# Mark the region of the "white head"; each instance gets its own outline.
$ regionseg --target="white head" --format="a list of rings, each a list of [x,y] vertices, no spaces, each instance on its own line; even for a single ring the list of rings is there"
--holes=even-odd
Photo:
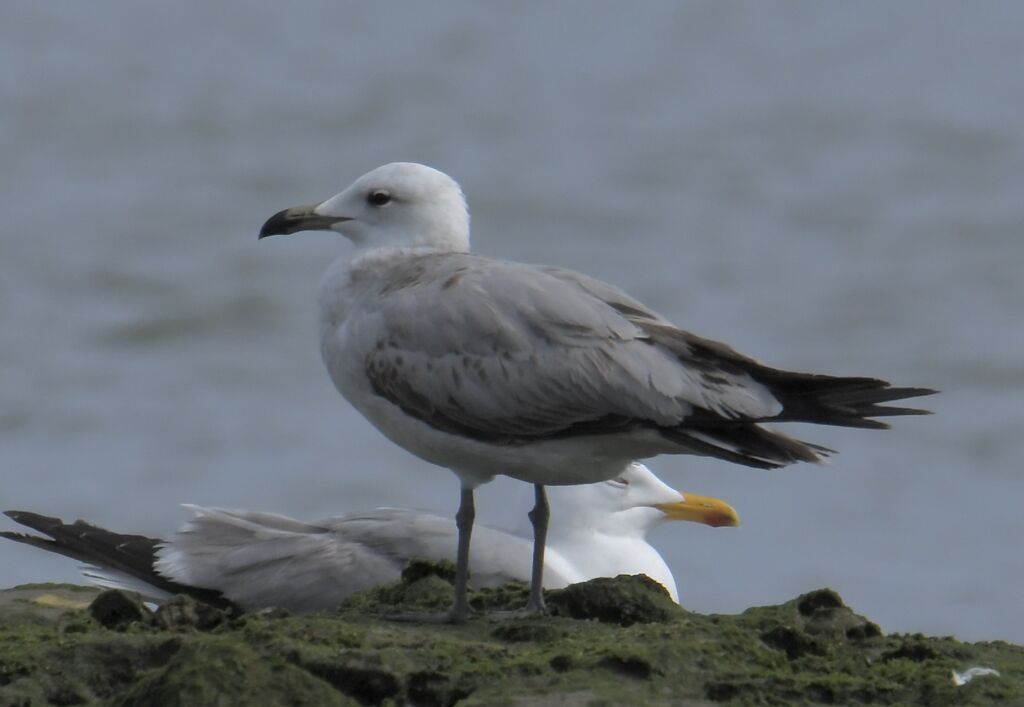
[[[379,167],[362,176],[342,192],[321,203],[289,208],[275,214],[263,225],[259,237],[292,233],[303,230],[332,230],[345,235],[360,249],[372,249],[380,247],[426,247],[449,251],[464,252],[469,251],[469,215],[464,196],[459,185],[447,175],[430,167],[416,163],[396,162]]]
[[[713,498],[681,493],[668,486],[641,462],[631,462],[618,477],[601,483],[575,486],[548,486],[552,509],[552,535],[579,530],[605,532],[612,535],[643,537],[660,524],[670,520],[685,520],[715,526],[739,526],[739,517],[735,510],[725,502]]]

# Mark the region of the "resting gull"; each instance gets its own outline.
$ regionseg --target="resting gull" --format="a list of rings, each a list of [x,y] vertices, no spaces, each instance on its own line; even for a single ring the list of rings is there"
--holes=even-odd
[[[610,480],[630,461],[667,453],[705,455],[757,468],[773,468],[799,461],[817,462],[832,451],[765,428],[761,423],[794,421],[877,429],[887,427],[874,417],[924,412],[880,403],[932,393],[928,388],[893,387],[880,379],[799,373],[772,368],[719,343],[682,330],[624,292],[599,280],[565,269],[500,260],[469,253],[469,214],[460,186],[446,174],[416,163],[392,163],[372,170],[326,202],[281,210],[264,223],[259,238],[308,230],[332,230],[349,237],[356,250],[331,264],[318,290],[321,352],[332,380],[342,395],[389,439],[422,459],[453,470],[461,482],[454,603],[442,620],[463,621],[470,614],[465,594],[474,511],[473,489],[500,473],[534,484],[534,562],[528,611],[543,612],[542,584],[545,538],[549,513],[544,487]]]
[[[54,518],[23,511],[8,511],[7,516],[49,537],[2,531],[1,536],[65,555],[87,564],[83,571],[95,584],[137,591],[149,600],[160,602],[179,592],[219,606],[232,604],[246,610],[277,607],[299,612],[334,609],[343,599],[354,592],[397,579],[408,560],[415,558],[455,560],[457,532],[451,517],[403,509],[385,508],[307,523],[276,514],[187,506],[195,515],[168,541],[141,536],[114,533],[83,521],[67,524]],[[675,579],[659,553],[645,539],[650,530],[669,520],[688,520],[716,527],[739,525],[738,514],[724,501],[673,491],[641,463],[632,463],[615,479],[598,484],[552,488],[550,501],[557,512],[552,518],[544,579],[548,589],[603,576],[643,573],[661,583],[678,603]],[[511,579],[530,581],[532,557],[531,543],[523,537],[481,525],[476,530],[470,568],[471,586],[492,586]]]

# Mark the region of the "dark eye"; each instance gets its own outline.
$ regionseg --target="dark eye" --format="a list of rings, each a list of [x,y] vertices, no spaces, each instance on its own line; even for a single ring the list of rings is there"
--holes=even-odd
[[[392,198],[389,192],[381,190],[377,190],[369,193],[367,197],[367,202],[373,206],[383,206],[390,202]]]
[[[608,483],[620,488],[624,488],[628,486],[629,482],[627,479],[620,477],[613,479],[609,480]]]

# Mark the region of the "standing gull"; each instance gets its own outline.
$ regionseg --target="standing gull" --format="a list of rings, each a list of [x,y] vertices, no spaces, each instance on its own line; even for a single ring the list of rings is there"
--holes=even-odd
[[[6,511],[10,518],[49,537],[2,531],[0,536],[84,561],[84,573],[94,584],[140,592],[149,601],[161,602],[180,592],[218,606],[232,604],[246,610],[279,607],[298,612],[331,610],[352,593],[397,579],[409,559],[454,560],[458,534],[450,517],[404,509],[383,508],[306,523],[279,515],[237,510],[188,506],[195,515],[168,540],[115,533],[83,521],[71,523],[25,511]],[[739,525],[739,516],[726,502],[672,490],[641,463],[632,463],[616,478],[603,483],[552,488],[553,514],[545,563],[545,588],[553,589],[597,577],[644,573],[661,584],[678,603],[675,578],[656,549],[646,542],[646,534],[668,520],[688,520],[716,527]],[[528,539],[482,525],[477,528],[470,568],[472,586],[493,586],[509,580],[530,581],[532,552]]]
[[[883,380],[797,373],[771,368],[716,342],[685,332],[615,287],[570,270],[499,260],[469,253],[469,214],[460,186],[443,172],[415,163],[390,163],[367,173],[342,192],[322,203],[280,210],[263,225],[259,238],[308,230],[333,230],[350,238],[356,252],[331,264],[319,287],[320,351],[337,390],[389,439],[423,459],[456,472],[462,487],[456,522],[459,531],[454,604],[444,619],[461,622],[467,617],[466,586],[474,508],[473,489],[502,473],[535,485],[533,573],[528,611],[543,611],[541,592],[548,510],[544,486],[589,483],[611,479],[630,461],[667,453],[704,455],[759,468],[773,468],[799,461],[819,461],[832,450],[772,431],[759,423],[795,421],[866,428],[885,428],[873,417],[922,413],[916,409],[883,406],[879,403],[933,393],[925,388],[892,387]]]

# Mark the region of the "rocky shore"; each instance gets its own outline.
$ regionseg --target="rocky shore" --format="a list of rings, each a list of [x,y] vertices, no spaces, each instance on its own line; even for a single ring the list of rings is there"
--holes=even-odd
[[[552,617],[524,617],[513,614],[477,618],[463,626],[399,623],[382,618],[391,612],[444,609],[451,596],[448,568],[417,563],[409,567],[402,581],[352,597],[336,613],[294,616],[274,611],[237,615],[178,597],[153,612],[130,594],[69,585],[27,585],[0,592],[0,704],[4,707],[57,705],[170,706],[488,705],[749,705],[888,704],[959,705],[1024,704],[1024,648],[1001,642],[967,644],[949,637],[883,634],[877,625],[853,612],[831,589],[812,591],[784,604],[752,608],[738,615],[704,615],[685,611],[670,601],[659,586],[643,577],[602,579],[547,593]],[[481,610],[513,609],[525,603],[526,587],[513,584],[472,594],[473,605]],[[992,668],[999,673],[978,675],[963,684],[970,668]]]

